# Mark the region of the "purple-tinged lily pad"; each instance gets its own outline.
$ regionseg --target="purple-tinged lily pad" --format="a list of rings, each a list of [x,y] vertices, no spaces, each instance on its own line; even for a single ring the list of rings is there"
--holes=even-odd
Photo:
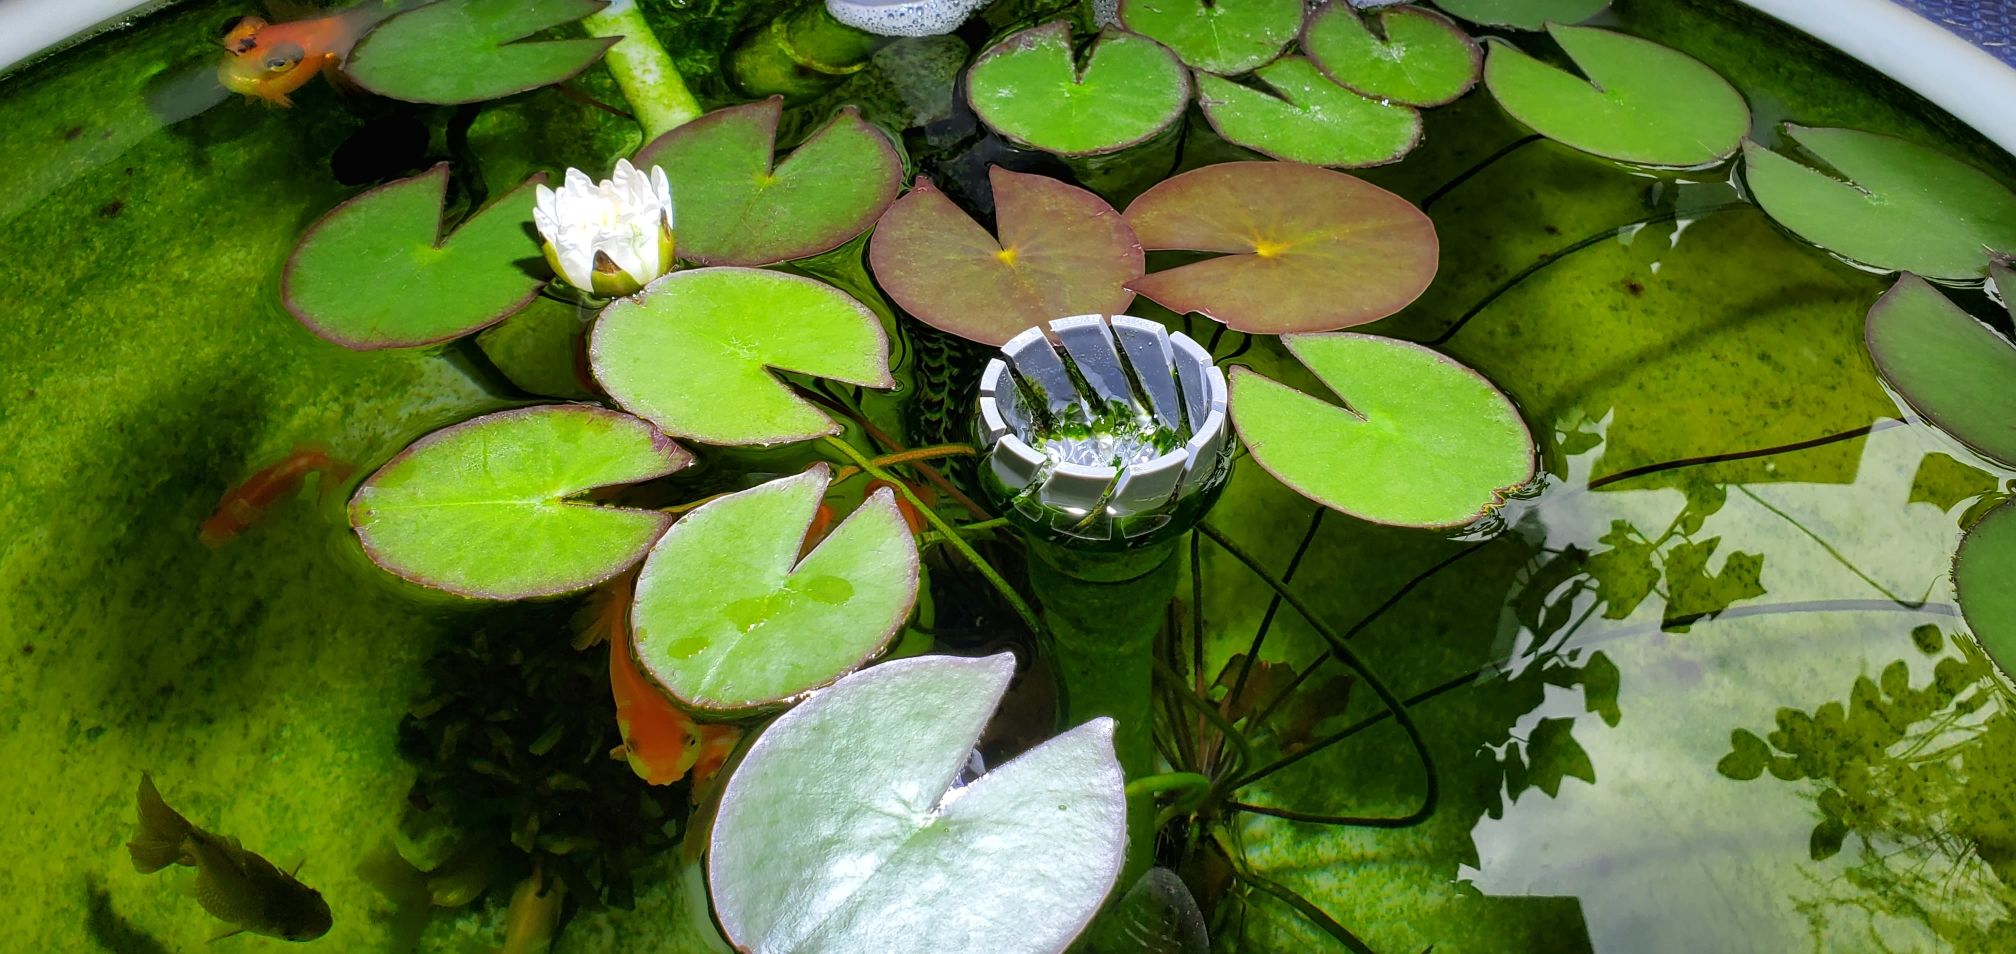
[[[1415,106],[1438,106],[1455,100],[1471,89],[1479,78],[1483,60],[1482,50],[1461,28],[1442,15],[1412,5],[1358,13],[1347,3],[1332,2],[1319,9],[1304,26],[1301,43],[1310,60],[1332,81],[1374,99]]]
[[[642,559],[673,519],[662,512],[605,506],[576,498],[595,489],[650,480],[686,467],[692,456],[643,420],[614,411],[581,405],[543,405],[493,413],[434,432],[406,448],[363,482],[349,504],[349,518],[367,555],[381,567],[411,582],[471,598],[507,600],[549,596],[582,590],[608,579]]]
[[[1757,202],[1774,220],[1807,241],[1845,259],[1885,271],[1906,271],[1933,279],[1960,280],[1979,278],[1986,270],[1990,252],[2016,252],[2016,194],[1982,170],[1930,148],[1893,137],[1851,129],[1786,126],[1784,134],[1832,171],[1831,175],[1753,143],[1745,143],[1744,179]]]
[[[1484,74],[1486,84],[1506,112],[1539,134],[1590,154],[1624,163],[1654,168],[1693,169],[1720,163],[1736,153],[1750,127],[1750,112],[1741,94],[1710,67],[1681,52],[1641,38],[1598,28],[1549,25],[1546,29],[1587,79],[1547,64],[1501,41],[1493,41]]]
[[[1198,312],[1240,331],[1275,334],[1334,330],[1378,320],[1405,307],[1424,291],[1437,271],[1439,245],[1433,223],[1407,200],[1355,177],[1314,166],[1269,162],[1235,162],[1197,168],[1159,183],[1131,203],[1124,215],[1146,249],[1224,253],[1220,257],[1153,273],[1133,283],[1133,290],[1179,313]]]
[[[1369,99],[1330,80],[1306,59],[1290,55],[1261,68],[1253,75],[1274,91],[1270,93],[1202,72],[1197,75],[1198,102],[1213,128],[1226,140],[1280,160],[1325,166],[1364,167],[1398,161],[1422,140],[1421,116],[1414,108]]]
[[[1490,26],[1502,26],[1525,30],[1540,30],[1549,23],[1574,24],[1588,19],[1608,7],[1611,0],[1436,0],[1436,5],[1450,14],[1470,22]]]
[[[445,162],[422,174],[372,189],[341,203],[309,228],[289,258],[282,277],[281,298],[288,311],[318,336],[347,348],[362,350],[425,345],[457,338],[500,321],[529,305],[545,282],[539,271],[530,271],[521,263],[538,259],[531,239],[531,188],[544,179],[536,175],[463,222],[451,235],[441,236],[442,208],[449,173]]]
[[[919,561],[913,536],[889,489],[876,491],[800,560],[801,547],[829,483],[830,469],[823,465],[708,502],[683,517],[655,544],[639,575],[630,616],[635,656],[641,670],[686,707],[718,713],[744,713],[780,704],[850,673],[887,648],[909,615],[917,596]]]
[[[2007,465],[2016,466],[2016,345],[1968,314],[1920,278],[1906,273],[1867,313],[1864,339],[1881,375],[1904,399],[1930,422],[1979,453]]]
[[[1097,38],[1081,72],[1074,60],[1073,40],[1068,22],[1058,21],[1014,33],[980,54],[967,74],[968,98],[976,114],[988,126],[1008,138],[1062,156],[1080,156],[1110,153],[1147,141],[1181,117],[1190,96],[1188,72],[1174,53],[1150,39],[1110,28]]]
[[[1304,14],[1303,0],[1120,0],[1118,13],[1121,23],[1136,33],[1164,44],[1191,68],[1208,73],[1228,76],[1243,73],[1274,60],[1298,33]]]
[[[1953,572],[1957,600],[1967,624],[1992,660],[2005,674],[2016,678],[2016,500],[1997,505],[1971,527],[1958,548]]]
[[[620,38],[585,37],[531,40],[532,35],[592,14],[608,4],[602,0],[438,0],[393,16],[366,35],[347,59],[342,70],[366,90],[388,97],[417,103],[460,104],[491,100],[568,80],[592,64]]]
[[[853,106],[844,109],[779,162],[774,159],[776,132],[782,109],[781,96],[717,110],[671,131],[641,149],[634,163],[640,168],[663,167],[672,188],[679,256],[699,264],[757,266],[812,256],[834,249],[868,229],[901,193],[904,166],[887,135],[862,119]]]
[[[707,850],[713,909],[737,950],[782,954],[869,952],[876,954],[1060,954],[1093,918],[1119,877],[1126,849],[1125,781],[1113,748],[1114,722],[1102,716],[1082,724],[959,786],[958,780],[1014,672],[1013,655],[981,658],[926,656],[895,660],[846,676],[778,718],[751,744],[723,792]]]
[[[1143,275],[1144,254],[1134,232],[1111,206],[1091,192],[1042,176],[1018,173],[996,167],[989,170],[998,224],[998,241],[923,177],[883,216],[870,243],[870,259],[877,281],[902,308],[934,328],[997,347],[1025,330],[1066,315],[1124,313],[1135,295],[1125,286]]]
[[[1345,404],[1337,406],[1244,368],[1233,369],[1229,414],[1254,460],[1284,484],[1317,503],[1372,522],[1409,527],[1453,527],[1471,523],[1502,503],[1508,493],[1531,480],[1536,470],[1533,440],[1514,404],[1479,373],[1422,345],[1367,334],[1284,335],[1283,344]]]
[[[777,379],[772,371],[791,371],[876,388],[894,387],[888,368],[888,343],[879,317],[844,292],[813,279],[770,270],[718,267],[676,271],[604,309],[590,335],[590,362],[597,380],[617,403],[657,425],[668,434],[711,444],[778,444],[838,433],[840,426]]]

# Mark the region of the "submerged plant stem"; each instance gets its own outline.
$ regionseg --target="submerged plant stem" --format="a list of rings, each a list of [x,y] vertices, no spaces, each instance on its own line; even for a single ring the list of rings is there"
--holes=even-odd
[[[647,142],[701,115],[703,111],[634,0],[614,0],[607,7],[581,20],[590,36],[622,38],[605,54],[604,63],[631,105]]]
[[[1418,824],[1433,815],[1439,801],[1439,777],[1424,735],[1408,712],[1405,704],[1348,645],[1328,623],[1280,580],[1267,571],[1256,559],[1209,523],[1198,524],[1198,531],[1210,538],[1277,592],[1317,631],[1340,661],[1359,675],[1392,714],[1413,745],[1424,770],[1425,789],[1421,806],[1405,816],[1324,816],[1325,823],[1374,827],[1406,827]],[[1245,784],[1247,780],[1240,780],[1231,787]]]
[[[933,509],[917,497],[907,484],[889,474],[863,453],[845,440],[830,435],[825,438],[827,444],[837,449],[863,471],[878,479],[887,481],[944,537],[946,542],[961,554],[1004,598],[1042,645],[1050,642],[1048,629],[1033,609],[981,555],[959,535],[958,531]]]

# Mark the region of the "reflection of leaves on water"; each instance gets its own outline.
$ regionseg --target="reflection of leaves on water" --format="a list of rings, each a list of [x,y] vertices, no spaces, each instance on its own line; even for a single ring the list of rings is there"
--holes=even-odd
[[[1719,571],[1710,574],[1707,566],[1722,538],[1716,537],[1698,542],[1687,542],[1668,549],[1663,555],[1667,593],[1665,628],[1684,631],[1686,626],[1702,618],[1719,613],[1738,601],[1764,595],[1766,591],[1761,583],[1762,555],[1742,552],[1730,553]]]
[[[1870,917],[1917,920],[1957,950],[2016,950],[2016,819],[2008,807],[2016,803],[2016,717],[1988,662],[1967,640],[1953,640],[1962,655],[1939,659],[1927,684],[1912,686],[1910,663],[1894,660],[1874,679],[1864,674],[1854,682],[1846,702],[1829,702],[1809,712],[1786,707],[1777,711],[1776,727],[1761,737],[1745,727],[1731,732],[1731,749],[1717,764],[1720,774],[1744,782],[1769,775],[1782,781],[1809,783],[1818,817],[1808,837],[1810,858],[1825,862],[1854,844],[1855,852],[1837,884],[1823,884],[1826,895],[1800,903],[1820,940],[1840,908],[1860,908]],[[1929,656],[1943,651],[1947,640],[1936,626],[1924,625],[1911,632],[1916,648]]]
[[[1515,801],[1529,789],[1539,789],[1551,798],[1558,797],[1565,779],[1573,777],[1594,785],[1597,776],[1593,760],[1572,734],[1577,719],[1567,717],[1542,718],[1522,739],[1515,736],[1500,745],[1479,748],[1476,758],[1487,770],[1503,776],[1502,790],[1486,800],[1485,811],[1492,818],[1503,818],[1505,804]],[[1539,668],[1537,674],[1541,683],[1570,690],[1581,687],[1586,711],[1598,714],[1608,726],[1615,727],[1622,718],[1618,703],[1621,673],[1607,655],[1599,650],[1574,663],[1557,656],[1557,663]]]

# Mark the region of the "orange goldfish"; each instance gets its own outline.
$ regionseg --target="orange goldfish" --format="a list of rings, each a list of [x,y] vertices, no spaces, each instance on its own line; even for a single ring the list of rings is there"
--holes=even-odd
[[[610,680],[623,744],[614,753],[626,758],[635,773],[650,785],[664,785],[677,781],[691,772],[697,782],[705,782],[725,764],[741,734],[734,726],[699,723],[672,702],[638,666],[631,653],[627,610],[633,577],[613,585],[612,604],[622,606],[625,612],[607,624],[607,637],[610,643]]]
[[[877,479],[870,482],[865,490],[870,496],[878,489],[886,487],[890,489],[900,512],[913,535],[921,534],[929,527],[928,522],[919,510],[899,491],[887,481]],[[912,493],[927,506],[934,506],[936,502],[936,493],[927,486],[909,484]]]
[[[220,81],[226,88],[250,97],[263,98],[282,107],[292,106],[288,94],[308,83],[319,71],[335,82],[341,80],[337,71],[358,41],[381,21],[413,4],[367,2],[328,15],[273,24],[257,16],[245,16],[221,40],[228,54],[217,70]]]
[[[338,482],[347,478],[354,471],[350,465],[332,459],[320,447],[304,446],[295,450],[280,461],[260,470],[242,483],[226,491],[212,514],[202,523],[199,537],[208,546],[217,547],[262,518],[266,510],[282,497],[297,490],[310,474],[324,473],[322,488],[324,494]]]

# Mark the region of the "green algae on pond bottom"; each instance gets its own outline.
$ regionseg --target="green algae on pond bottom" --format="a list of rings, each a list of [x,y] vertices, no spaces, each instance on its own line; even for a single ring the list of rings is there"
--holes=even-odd
[[[1337,829],[1249,815],[1237,832],[1256,868],[1306,894],[1381,951],[1493,952],[1847,949],[1993,949],[2008,942],[2015,900],[1994,812],[2013,798],[2005,702],[1960,647],[1945,574],[1963,521],[2014,477],[1927,428],[1880,425],[1899,414],[1858,343],[1861,317],[1886,285],[1791,239],[1753,208],[1680,215],[1727,199],[1712,186],[1657,185],[1544,142],[1525,143],[1446,193],[1442,186],[1522,133],[1476,93],[1428,115],[1424,147],[1365,177],[1428,207],[1442,237],[1442,272],[1418,302],[1368,331],[1430,341],[1489,299],[1441,348],[1511,394],[1535,434],[1551,485],[1505,512],[1510,532],[1485,544],[1325,517],[1292,585],[1334,625],[1363,619],[1423,572],[1455,559],[1364,628],[1352,644],[1415,709],[1443,778],[1442,804],[1427,824],[1403,830]],[[206,57],[220,4],[180,9],[0,82],[1,157],[16,185],[0,198],[0,252],[14,280],[0,337],[0,514],[14,530],[0,550],[1,762],[8,770],[0,835],[29,853],[0,877],[18,912],[8,939],[26,949],[199,949],[216,927],[174,886],[135,875],[123,855],[133,772],[148,767],[190,813],[303,868],[336,912],[329,949],[382,950],[396,934],[396,907],[355,873],[397,822],[413,770],[395,751],[397,721],[424,688],[423,661],[461,617],[361,564],[336,512],[302,493],[214,553],[196,544],[196,527],[228,485],[308,440],[368,468],[420,434],[498,405],[437,357],[348,353],[312,338],[273,304],[278,269],[299,230],[343,197],[321,161],[353,127],[329,92],[309,89],[289,113],[230,103],[162,132],[139,104],[146,72]],[[2016,164],[1859,68],[1728,5],[1626,0],[1616,24],[1701,58],[1747,95],[1767,146],[1777,121],[1871,129],[1937,145],[2008,180]],[[1399,734],[1379,723],[1247,789],[1244,801],[1327,812],[1403,814],[1419,803],[1421,770]],[[627,124],[547,90],[483,113],[471,138],[500,189],[552,160],[599,168],[635,143]],[[1734,778],[1720,770],[1740,730],[1769,742],[1781,718],[1855,757],[1884,803],[1838,809],[1829,779]],[[688,931],[695,920],[670,856],[638,877],[637,909],[577,914],[560,934],[562,953],[656,949],[658,929]],[[1210,521],[1277,570],[1288,565],[1315,509],[1252,466],[1241,466]],[[1208,542],[1203,548],[1209,672],[1246,649],[1270,602],[1266,587]],[[1264,897],[1216,938],[1223,950],[1320,950],[1329,940]],[[1943,682],[1980,707],[1939,709],[1914,735],[1951,725],[1945,740],[1907,756],[1854,711],[1890,712]],[[425,949],[471,952],[495,946],[502,900],[427,928]],[[1283,607],[1263,655],[1268,661],[1313,659],[1320,643]],[[1239,360],[1297,389],[1318,384],[1264,339]],[[1378,709],[1362,691],[1313,729],[1334,734]],[[1655,470],[1667,462],[1839,437],[1804,449]],[[1185,161],[1238,155],[1193,129]],[[705,90],[710,50],[674,50]],[[608,80],[592,69],[579,80],[608,99]]]

